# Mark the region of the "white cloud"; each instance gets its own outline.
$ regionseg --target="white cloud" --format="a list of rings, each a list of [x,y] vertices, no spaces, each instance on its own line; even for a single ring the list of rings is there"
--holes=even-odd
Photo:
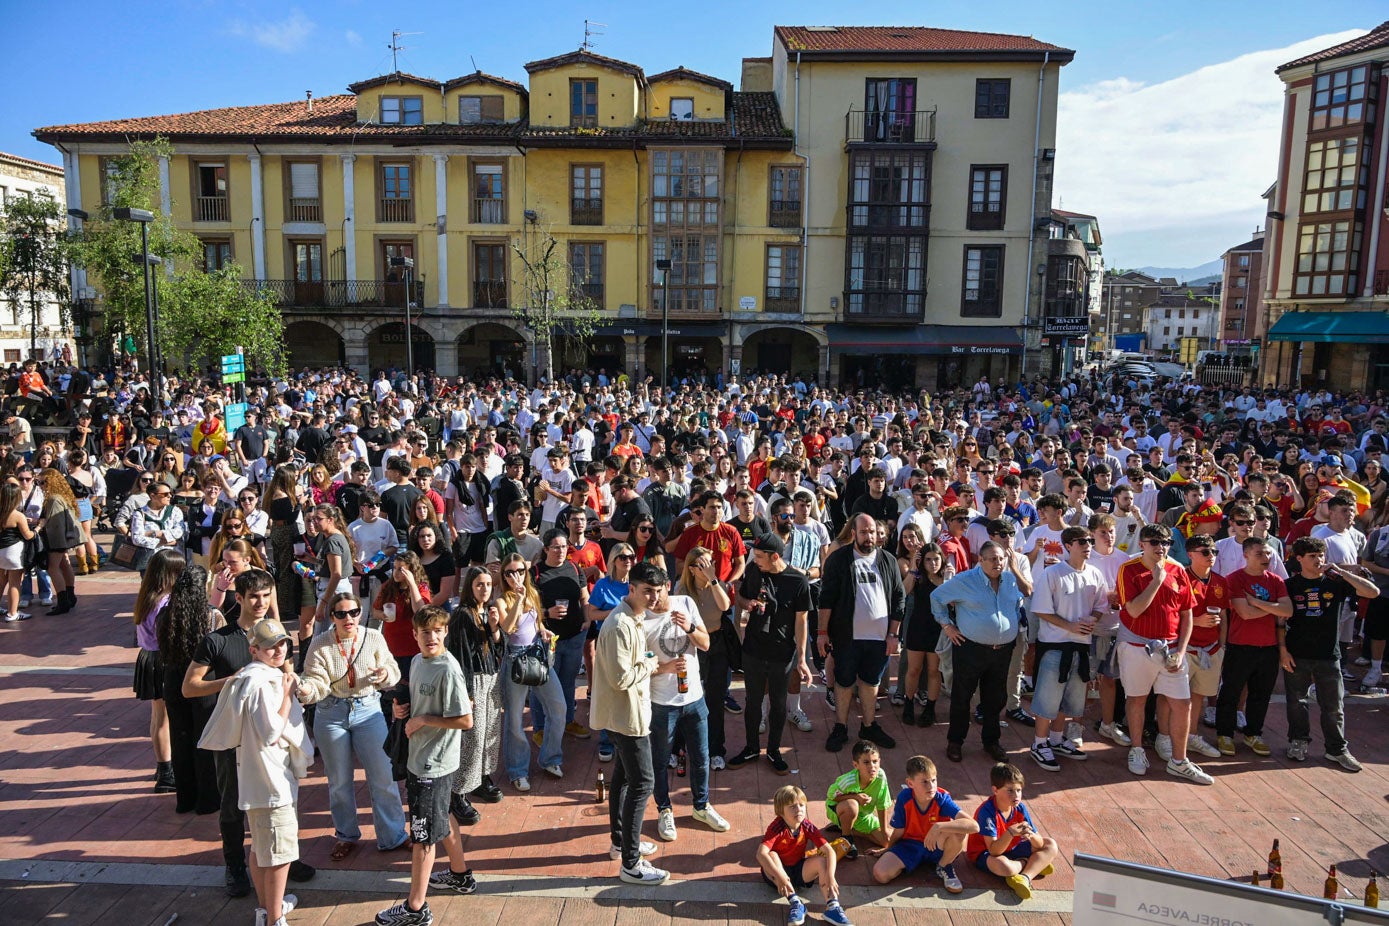
[[[348,45],[354,47],[359,47],[362,43],[362,38],[360,34],[354,30],[348,29],[344,34],[344,38]]]
[[[317,25],[298,9],[292,9],[285,19],[274,21],[249,22],[241,20],[232,21],[228,26],[228,31],[231,35],[250,39],[260,46],[287,53],[299,50]]]
[[[1364,34],[1363,29],[1314,37],[1286,47],[1253,52],[1151,85],[1122,76],[1061,93],[1058,102],[1058,152],[1054,191],[1074,210],[1098,215],[1106,243],[1106,256],[1113,254],[1119,265],[1201,263],[1216,257],[1261,223],[1265,205],[1259,196],[1276,178],[1285,86],[1273,70],[1285,62]]]

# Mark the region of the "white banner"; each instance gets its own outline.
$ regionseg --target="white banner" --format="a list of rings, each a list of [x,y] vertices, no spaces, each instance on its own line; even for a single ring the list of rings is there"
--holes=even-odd
[[[1072,926],[1108,926],[1125,921],[1175,926],[1336,926],[1342,923],[1389,924],[1389,911],[1366,908],[1354,900],[1333,901],[1131,863],[1077,853],[1074,860],[1075,880]]]

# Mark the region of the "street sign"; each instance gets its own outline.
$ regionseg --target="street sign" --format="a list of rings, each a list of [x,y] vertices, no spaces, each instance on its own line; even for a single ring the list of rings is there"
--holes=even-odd
[[[244,372],[236,372],[234,373],[223,373],[222,378],[223,384],[228,385],[246,382],[246,377]]]
[[[1090,320],[1088,316],[1077,316],[1075,317],[1048,317],[1043,319],[1043,335],[1051,337],[1087,337],[1090,333]]]
[[[228,433],[233,433],[246,423],[247,403],[241,402],[230,404],[226,407],[226,429]],[[242,378],[244,381],[244,373]]]
[[[244,373],[245,367],[244,355],[238,354],[226,355],[221,357],[221,370],[224,375],[238,373]]]
[[[754,311],[756,308],[756,297],[745,296],[739,298],[739,309],[742,311]]]

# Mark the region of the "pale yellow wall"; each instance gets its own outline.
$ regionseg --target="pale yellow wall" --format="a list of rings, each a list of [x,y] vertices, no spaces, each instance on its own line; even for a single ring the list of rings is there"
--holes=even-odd
[[[632,75],[589,64],[577,63],[534,73],[530,79],[530,120],[532,125],[567,127],[570,123],[569,95],[571,79],[597,80],[598,84],[598,123],[600,127],[626,127],[635,123],[639,115],[639,95],[636,79]]]
[[[422,98],[423,123],[434,124],[445,122],[444,104],[441,93],[437,86],[428,86],[406,81],[398,83],[393,82],[363,90],[357,97],[357,113],[359,122],[376,123],[380,122],[380,97],[385,96],[418,96]]]
[[[645,93],[647,118],[664,120],[669,118],[669,102],[671,98],[690,98],[693,102],[695,120],[712,121],[723,121],[726,117],[726,96],[723,90],[704,83],[685,79],[661,80],[649,86]]]
[[[447,91],[444,98],[444,109],[445,121],[451,124],[457,123],[459,118],[459,106],[458,101],[460,97],[483,96],[499,96],[503,97],[504,121],[509,123],[518,121],[525,116],[525,107],[522,95],[516,91],[500,87],[494,84],[477,83],[463,86]]]
[[[738,311],[740,297],[750,296],[756,299],[756,311],[765,311],[766,267],[766,249],[769,244],[799,244],[799,229],[768,227],[768,192],[772,165],[798,166],[800,162],[787,151],[744,151],[740,162],[738,153],[730,151],[725,159],[725,193],[723,207],[726,232],[723,251],[725,291],[722,302],[728,311]]]

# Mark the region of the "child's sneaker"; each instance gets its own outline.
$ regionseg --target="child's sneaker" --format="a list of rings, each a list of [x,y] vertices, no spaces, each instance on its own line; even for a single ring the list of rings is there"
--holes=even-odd
[[[941,878],[947,891],[952,894],[958,894],[963,892],[964,888],[962,883],[955,871],[953,864],[949,865],[941,866],[936,867],[936,875]]]
[[[375,917],[376,926],[430,926],[433,922],[433,916],[427,902],[418,910],[411,910],[408,905],[408,901],[403,901],[379,913]]]
[[[1025,875],[1021,873],[1009,876],[1005,880],[1007,884],[1020,899],[1025,900],[1030,899],[1032,895],[1031,879]]]
[[[831,900],[827,905],[822,918],[827,922],[839,926],[852,926],[851,922],[839,901],[837,900]]]
[[[788,909],[787,922],[788,926],[801,926],[805,922],[807,913],[805,905],[797,895],[793,894],[788,899]]]
[[[638,863],[635,868],[622,867],[620,873],[620,879],[627,883],[642,885],[658,885],[666,882],[669,878],[669,872],[654,867],[643,858]]]
[[[442,888],[466,895],[475,893],[478,887],[471,869],[461,873],[457,873],[447,870],[433,874],[429,878],[430,887]]]

